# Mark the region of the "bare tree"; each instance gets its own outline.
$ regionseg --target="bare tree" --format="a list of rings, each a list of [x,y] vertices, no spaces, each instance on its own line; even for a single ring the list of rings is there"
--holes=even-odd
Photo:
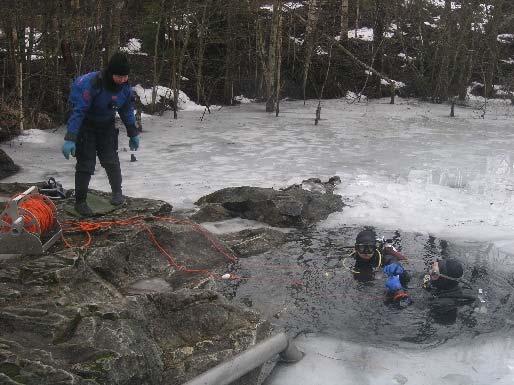
[[[275,75],[275,99],[276,103],[275,108],[276,116],[280,115],[279,114],[280,108],[280,99],[281,77],[282,53],[282,24],[283,20],[282,11],[282,0],[276,0],[274,8],[274,19],[276,14],[276,21],[275,26],[276,30],[275,34],[276,38],[275,48],[276,52]]]
[[[502,9],[505,0],[494,0],[493,3],[492,15],[488,21],[486,28],[486,38],[487,42],[486,47],[488,55],[487,56],[487,61],[485,73],[485,86],[484,97],[491,97],[494,93],[494,81],[497,70],[498,60],[498,30],[504,16]]]
[[[309,71],[316,38],[315,37],[316,27],[318,22],[319,14],[319,7],[318,0],[309,0],[309,8],[307,18],[304,46],[305,46],[304,56],[303,77],[303,82],[302,87],[304,103],[305,105],[306,95],[306,88]]]
[[[340,41],[346,41],[348,38],[348,11],[349,7],[348,0],[341,0],[341,10],[340,31]]]

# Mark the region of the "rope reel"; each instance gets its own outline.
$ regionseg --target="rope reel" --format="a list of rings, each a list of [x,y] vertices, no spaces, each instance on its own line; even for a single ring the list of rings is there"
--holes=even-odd
[[[62,233],[62,231],[56,216],[58,211],[51,199],[39,193],[36,186],[33,186],[24,192],[18,195],[9,202],[4,210],[0,215],[0,254],[13,254],[36,255],[42,254],[58,240]]]

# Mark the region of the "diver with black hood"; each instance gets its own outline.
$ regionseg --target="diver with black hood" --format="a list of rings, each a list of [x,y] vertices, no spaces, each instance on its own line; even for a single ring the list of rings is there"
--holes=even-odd
[[[365,229],[358,233],[355,241],[354,252],[355,263],[351,270],[355,279],[362,282],[373,280],[375,271],[382,268],[384,273],[387,278],[385,283],[386,291],[386,302],[398,304],[402,306],[406,306],[411,305],[412,301],[407,291],[407,286],[410,280],[410,275],[403,266],[401,262],[407,259],[404,255],[394,248],[390,242],[383,239],[377,239],[376,233],[371,229]]]
[[[439,259],[433,263],[430,272],[424,278],[424,288],[430,292],[432,296],[429,305],[430,309],[430,313],[436,322],[443,324],[449,324],[455,322],[457,315],[457,311],[460,306],[474,304],[477,298],[472,289],[465,287],[465,283],[462,279],[464,270],[462,264],[456,259]]]
[[[129,149],[138,150],[140,140],[139,131],[136,126],[132,97],[132,90],[128,82],[128,77],[130,68],[126,55],[118,51],[112,57],[104,70],[90,73],[78,77],[72,84],[69,98],[72,110],[67,125],[67,131],[62,149],[62,152],[66,159],[71,155],[76,157],[75,188],[75,210],[82,216],[92,216],[93,212],[86,202],[90,178],[94,174],[97,154],[102,166],[106,171],[112,192],[111,203],[116,206],[123,204],[125,199],[122,194],[122,178],[118,152],[118,131],[115,126],[116,111],[125,125],[129,139]]]

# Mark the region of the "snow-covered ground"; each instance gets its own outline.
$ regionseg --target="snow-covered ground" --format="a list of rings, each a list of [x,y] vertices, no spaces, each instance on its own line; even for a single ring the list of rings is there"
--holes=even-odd
[[[265,385],[432,385],[436,384],[447,385],[510,385],[514,383],[514,340],[510,337],[506,339],[498,337],[489,338],[481,336],[470,344],[451,346],[444,345],[429,350],[397,349],[387,349],[342,341],[331,338],[315,336],[302,336],[295,341],[306,356],[297,364],[283,366],[274,373]]]
[[[266,187],[284,187],[311,177],[327,178],[337,174],[343,180],[337,191],[348,205],[343,212],[332,215],[319,226],[326,229],[367,224],[463,241],[488,241],[505,251],[514,251],[514,108],[506,101],[490,101],[485,115],[478,109],[456,107],[456,118],[449,118],[449,106],[398,99],[396,105],[388,105],[389,100],[358,102],[343,99],[323,101],[320,124],[314,125],[316,102],[282,102],[280,117],[264,112],[264,105],[255,103],[217,109],[202,118],[202,111],[181,111],[176,122],[169,116],[144,116],[141,148],[136,154],[138,161],[131,163],[127,137],[120,133],[120,156],[124,177],[124,191],[126,195],[164,199],[178,209],[190,209],[199,197],[224,187],[248,185]],[[421,350],[395,349],[393,354],[382,347],[362,346],[321,336],[307,336],[299,341],[308,355],[300,364],[276,370],[272,384],[411,384],[514,384],[514,352],[512,338],[492,335],[487,338],[483,335],[475,341],[455,346],[441,346],[425,354]],[[65,160],[60,152],[65,131],[62,127],[58,132],[31,130],[25,135],[0,146],[24,169],[18,174],[4,181],[40,181],[54,175],[67,188],[73,188],[74,162]],[[92,179],[91,188],[109,190],[106,175],[98,165],[98,173]]]
[[[490,102],[484,119],[480,118],[481,110],[457,107],[456,118],[449,118],[449,107],[401,99],[393,107],[385,100],[357,103],[340,100],[323,101],[320,125],[313,125],[316,102],[283,102],[280,117],[265,113],[262,104],[248,104],[214,110],[201,121],[202,111],[182,111],[177,122],[169,117],[144,116],[141,148],[136,154],[139,162],[129,163],[128,141],[121,128],[120,147],[125,193],[134,196],[151,196],[169,201],[177,208],[191,208],[194,201],[203,195],[224,187],[246,185],[283,187],[310,177],[328,177],[338,174],[343,181],[337,192],[344,196],[349,206],[341,213],[332,215],[322,226],[345,224],[370,224],[449,237],[495,242],[502,247],[514,251],[514,200],[513,139],[514,109],[507,100]],[[24,170],[5,181],[38,181],[55,175],[67,188],[73,188],[74,161],[65,161],[60,152],[64,128],[55,133],[32,130],[2,147]],[[102,169],[97,165],[98,173],[92,180],[92,188],[108,189],[107,179]]]

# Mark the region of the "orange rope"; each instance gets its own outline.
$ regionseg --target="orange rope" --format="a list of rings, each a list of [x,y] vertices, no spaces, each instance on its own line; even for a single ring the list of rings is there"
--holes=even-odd
[[[156,247],[167,259],[169,265],[178,271],[194,274],[203,274],[212,277],[221,278],[221,276],[206,269],[191,269],[182,264],[177,263],[175,257],[160,244],[155,235],[147,224],[147,220],[153,220],[191,226],[196,231],[203,235],[212,244],[213,248],[222,254],[232,263],[237,262],[237,258],[229,252],[216,240],[208,234],[206,230],[196,223],[188,220],[169,217],[150,217],[137,216],[123,220],[101,221],[67,221],[62,223],[63,231],[68,233],[81,232],[86,234],[86,239],[82,246],[86,248],[90,246],[92,241],[92,232],[109,229],[115,226],[130,226],[142,228],[148,235],[150,240]],[[63,236],[63,240],[67,247],[74,248]]]
[[[39,236],[48,232],[54,227],[56,222],[55,216],[56,208],[52,201],[49,200],[40,195],[33,195],[22,201],[19,206],[20,212],[21,210],[24,223],[24,229],[28,232],[35,234]],[[12,224],[13,219],[6,214],[1,219],[8,224]],[[10,228],[2,225],[0,232],[9,232]]]

